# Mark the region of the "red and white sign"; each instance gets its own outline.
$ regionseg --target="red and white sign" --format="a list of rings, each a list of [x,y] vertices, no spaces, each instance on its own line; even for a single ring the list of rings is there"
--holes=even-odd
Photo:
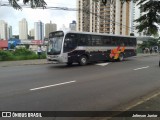
[[[0,40],[0,48],[8,48],[8,41],[6,40]]]
[[[42,40],[32,40],[31,43],[36,45],[40,45],[44,43],[43,42]]]

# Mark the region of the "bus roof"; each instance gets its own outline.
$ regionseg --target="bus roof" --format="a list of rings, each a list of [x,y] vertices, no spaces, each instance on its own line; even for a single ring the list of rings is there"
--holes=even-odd
[[[65,31],[61,30],[65,33],[63,34],[71,33],[84,34],[98,35],[111,36],[122,37],[126,37],[137,38],[135,36],[131,36],[123,35],[117,35],[104,33],[99,33],[91,32],[87,32],[73,31]],[[58,31],[57,30],[57,32],[58,32]]]

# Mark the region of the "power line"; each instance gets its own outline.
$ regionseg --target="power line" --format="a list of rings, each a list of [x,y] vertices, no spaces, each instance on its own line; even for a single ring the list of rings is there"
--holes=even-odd
[[[123,28],[134,29],[133,27],[130,27],[121,23],[114,21],[110,19],[105,18],[105,19],[101,17],[103,16],[98,15],[95,13],[90,11],[90,9],[86,9],[87,8],[83,9],[72,8],[64,7],[51,7],[53,6],[49,7],[49,6],[45,8],[39,7],[35,8],[38,9],[45,9],[43,10],[47,9],[52,10],[56,10],[71,11],[80,11],[78,10],[85,12],[87,14],[91,14],[101,19],[101,20],[105,20],[106,21],[107,19],[108,22],[112,22],[119,26],[121,26],[121,24]],[[12,7],[9,3],[5,2],[6,3],[1,3],[0,6],[8,7]],[[32,8],[28,5],[25,5],[24,4],[20,5],[22,8]],[[91,4],[86,7],[88,7],[91,8],[89,7],[93,4],[91,2]],[[107,3],[106,5],[108,5]]]

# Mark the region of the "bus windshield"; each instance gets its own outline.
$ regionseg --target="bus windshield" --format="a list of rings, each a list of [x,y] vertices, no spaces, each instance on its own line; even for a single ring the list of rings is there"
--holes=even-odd
[[[50,37],[49,40],[48,45],[47,54],[53,55],[57,55],[61,53],[62,43],[63,39],[63,35],[57,34],[59,35],[53,34],[54,35]]]

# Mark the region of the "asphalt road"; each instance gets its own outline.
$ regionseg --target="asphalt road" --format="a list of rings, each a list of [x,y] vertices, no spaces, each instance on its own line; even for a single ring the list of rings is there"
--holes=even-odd
[[[136,99],[139,99],[143,96],[160,88],[160,69],[158,65],[158,56],[150,56],[148,57],[144,57],[130,58],[123,62],[108,62],[105,64],[100,63],[98,64],[90,64],[86,66],[79,66],[75,64],[71,67],[67,67],[66,65],[54,65],[50,64],[44,65],[30,65],[20,66],[0,67],[0,111],[104,111],[115,110],[116,108]],[[49,119],[53,120],[52,118]]]

